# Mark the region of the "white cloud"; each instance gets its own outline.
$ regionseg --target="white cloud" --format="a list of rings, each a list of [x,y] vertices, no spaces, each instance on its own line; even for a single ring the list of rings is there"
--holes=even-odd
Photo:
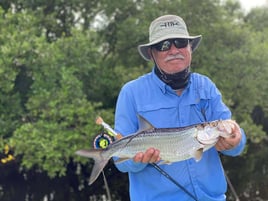
[[[239,0],[241,4],[242,7],[247,11],[248,11],[253,8],[258,7],[265,6],[263,5],[268,5],[268,0]]]

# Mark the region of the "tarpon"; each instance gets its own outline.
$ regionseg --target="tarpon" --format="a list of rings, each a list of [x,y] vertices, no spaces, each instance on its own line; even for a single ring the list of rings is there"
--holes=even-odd
[[[152,147],[159,150],[161,159],[160,163],[170,163],[193,158],[198,162],[202,157],[202,153],[214,146],[217,142],[220,136],[226,138],[232,136],[232,132],[235,122],[232,120],[219,120],[185,127],[171,128],[156,128],[143,118],[139,116],[140,127],[139,131],[115,141],[109,145],[106,149],[100,149],[80,150],[76,151],[76,154],[82,156],[95,159],[95,163],[88,183],[91,184],[96,180],[100,173],[108,162],[113,156],[120,158],[117,162],[121,162],[125,160],[133,158],[137,153],[146,151],[147,149]]]

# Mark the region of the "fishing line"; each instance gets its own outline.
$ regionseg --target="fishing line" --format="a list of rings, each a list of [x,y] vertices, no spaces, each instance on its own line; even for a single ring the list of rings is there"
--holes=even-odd
[[[236,192],[234,187],[231,182],[226,172],[227,171],[224,171],[227,182],[228,183],[232,193],[233,193],[234,197],[235,197],[235,201],[240,201],[240,200]]]
[[[230,188],[232,193],[233,193],[234,197],[235,197],[235,201],[240,201],[239,196],[238,196],[234,187],[231,182],[231,181],[228,176],[224,168],[223,167],[223,172],[224,170],[225,177]],[[205,108],[201,108],[201,112],[204,118],[205,122],[206,122],[208,121],[206,117],[205,110]],[[218,152],[220,157],[220,159],[223,154],[219,152]]]
[[[235,199],[235,201],[240,201],[239,197],[230,179],[228,175],[227,174],[227,173],[223,167],[224,174],[229,187]],[[222,159],[223,154],[221,153],[219,153],[220,158]]]
[[[102,174],[105,187],[107,196],[107,201],[112,201],[111,196],[110,189],[108,185],[108,183],[106,177],[104,173],[104,171],[102,171]]]
[[[163,175],[178,187],[188,195],[195,201],[198,201],[198,199],[191,193],[185,188],[174,179],[165,171],[161,168],[160,167],[160,166],[155,163],[151,163],[152,166]]]

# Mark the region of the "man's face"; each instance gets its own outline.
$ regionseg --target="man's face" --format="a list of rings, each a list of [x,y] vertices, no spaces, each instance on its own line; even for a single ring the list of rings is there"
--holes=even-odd
[[[162,69],[165,72],[171,74],[176,73],[182,71],[188,67],[189,65],[190,67],[191,59],[191,55],[192,51],[189,42],[184,39],[177,39],[173,40],[167,40],[163,41],[152,47],[152,54],[155,61],[158,67]]]

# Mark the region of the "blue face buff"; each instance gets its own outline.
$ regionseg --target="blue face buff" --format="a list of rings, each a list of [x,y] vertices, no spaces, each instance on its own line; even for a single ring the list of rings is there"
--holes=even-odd
[[[191,72],[190,71],[190,67],[188,67],[184,70],[180,72],[172,74],[168,74],[159,69],[160,68],[156,65],[154,70],[156,74],[162,81],[168,85],[174,90],[178,90],[186,87],[189,81],[190,76]]]

